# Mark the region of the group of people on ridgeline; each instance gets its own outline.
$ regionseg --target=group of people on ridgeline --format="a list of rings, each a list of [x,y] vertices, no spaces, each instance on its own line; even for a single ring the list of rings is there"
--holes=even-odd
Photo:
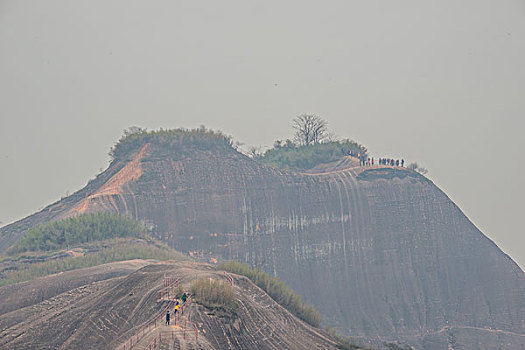
[[[348,156],[356,157],[358,158],[360,162],[360,166],[373,166],[375,162],[373,157],[371,158],[364,156],[366,155],[361,155],[360,153],[356,153],[352,150],[346,151],[342,149],[343,154],[344,154]],[[379,158],[377,162],[378,165],[397,166],[399,166],[404,167],[404,159],[398,160],[400,159],[383,158]]]
[[[401,159],[401,161],[398,159],[392,159],[380,158],[378,162],[379,165],[383,165],[398,166],[404,167],[404,159]]]
[[[176,316],[176,315],[181,306],[181,304],[177,299],[175,305],[174,309],[174,313],[173,314],[175,318]],[[166,325],[170,325],[170,320],[171,316],[169,310],[169,308],[166,313]],[[185,292],[182,296],[182,305],[184,305],[187,299],[187,295]]]

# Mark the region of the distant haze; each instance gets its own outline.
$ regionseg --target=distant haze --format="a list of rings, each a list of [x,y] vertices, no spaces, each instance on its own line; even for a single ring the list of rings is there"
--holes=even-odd
[[[339,136],[352,138],[366,146],[373,157],[388,156],[417,162],[429,170],[428,176],[456,203],[477,226],[524,268],[525,264],[525,236],[523,232],[525,151],[525,3],[521,1],[350,1],[227,1],[78,1],[54,0],[40,1],[0,0],[0,222],[4,225],[28,215],[78,189],[108,165],[107,153],[124,129],[133,125],[149,128],[196,127],[203,124],[231,135],[247,149],[251,145],[271,146],[274,140],[292,137],[291,119],[301,113],[316,113],[329,121],[329,128]]]

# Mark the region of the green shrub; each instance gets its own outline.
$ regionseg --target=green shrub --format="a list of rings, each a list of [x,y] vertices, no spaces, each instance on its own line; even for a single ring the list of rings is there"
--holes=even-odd
[[[124,131],[124,135],[121,138],[111,149],[109,153],[112,160],[123,160],[128,159],[135,152],[141,148],[144,144],[149,143],[166,150],[172,151],[176,151],[180,145],[184,144],[210,150],[217,149],[223,150],[228,149],[233,149],[232,139],[219,131],[213,131],[202,126],[199,128],[190,130],[181,128],[177,129],[162,129],[149,131],[139,128],[131,128]]]
[[[160,246],[153,246],[145,242],[134,242],[127,239],[116,240],[100,242],[102,246],[110,246],[105,248],[101,248],[99,251],[82,256],[76,257],[68,257],[60,259],[48,260],[44,262],[27,264],[22,266],[17,270],[6,271],[0,279],[0,286],[7,285],[65,271],[95,266],[116,261],[121,261],[135,259],[176,260],[182,260],[186,259],[184,255],[160,243],[156,243]]]
[[[224,270],[237,274],[246,276],[259,287],[265,291],[271,298],[291,312],[299,318],[304,321],[315,327],[320,327],[322,317],[319,312],[310,304],[303,302],[301,296],[295,293],[292,289],[288,287],[278,278],[270,278],[268,274],[264,272],[257,267],[253,269],[248,265],[234,261],[229,261],[219,265],[218,268]]]
[[[87,214],[44,224],[38,225],[29,229],[24,237],[8,251],[8,255],[31,251],[46,251],[62,249],[75,244],[83,243],[108,239],[116,237],[139,237],[147,232],[145,228],[138,222],[129,218],[115,214],[105,212],[103,213]]]
[[[262,155],[255,157],[255,159],[269,165],[283,169],[294,170],[303,170],[310,169],[319,164],[331,162],[339,159],[350,151],[352,151],[356,154],[366,154],[367,151],[365,147],[353,141],[349,140],[337,141],[298,146],[290,140],[286,140],[286,142],[276,141],[273,148],[267,151]]]
[[[226,316],[231,317],[236,316],[238,307],[235,301],[235,296],[233,288],[229,283],[215,279],[207,278],[203,278],[193,282],[191,286],[192,294],[196,302],[208,308],[213,310],[213,313],[219,316]]]

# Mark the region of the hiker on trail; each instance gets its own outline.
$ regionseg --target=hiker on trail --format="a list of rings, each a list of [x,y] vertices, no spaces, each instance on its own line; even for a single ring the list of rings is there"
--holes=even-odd
[[[402,159],[401,162],[401,167],[404,167],[404,159]]]
[[[170,316],[169,309],[166,314],[166,325],[170,325]]]
[[[182,302],[185,303],[187,299],[187,294],[184,292],[182,296]]]
[[[399,166],[399,159],[397,159],[396,162],[396,166]]]
[[[176,303],[175,308],[174,314],[175,316],[180,307],[180,305],[177,301],[177,305]]]

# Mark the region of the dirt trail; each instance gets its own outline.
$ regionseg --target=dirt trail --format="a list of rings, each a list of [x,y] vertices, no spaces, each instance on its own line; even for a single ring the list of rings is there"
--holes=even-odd
[[[170,307],[170,300],[166,297],[159,298],[159,291],[164,289],[164,275],[179,279],[185,291],[189,291],[193,280],[208,277],[230,281],[226,276],[209,265],[190,262],[152,263],[124,277],[118,277],[77,287],[43,301],[0,315],[0,349],[125,349],[147,349],[152,340],[157,343],[157,349],[278,349],[336,349],[336,342],[323,332],[304,323],[277,304],[265,293],[245,277],[232,275],[236,300],[239,307],[237,317],[233,319],[218,317],[201,305],[189,302],[175,325],[162,325],[160,318],[164,319],[166,307]],[[156,327],[149,326],[155,320]]]

